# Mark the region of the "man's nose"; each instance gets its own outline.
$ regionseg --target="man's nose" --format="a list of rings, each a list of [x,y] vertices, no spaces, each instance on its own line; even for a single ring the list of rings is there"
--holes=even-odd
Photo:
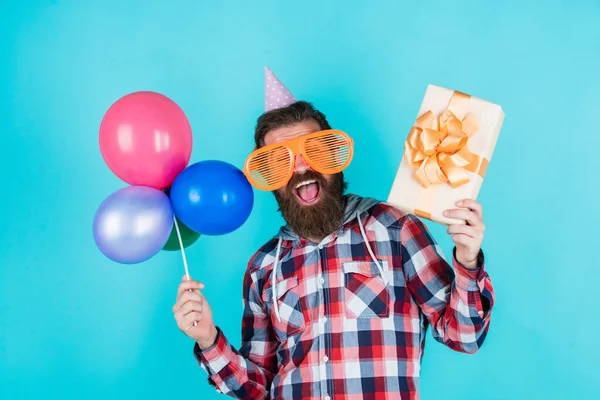
[[[307,164],[302,155],[297,155],[295,159],[294,169],[294,173],[303,173],[311,168],[308,164]]]

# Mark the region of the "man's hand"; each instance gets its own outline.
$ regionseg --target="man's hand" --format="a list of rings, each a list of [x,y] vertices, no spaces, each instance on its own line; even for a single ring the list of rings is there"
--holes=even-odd
[[[208,303],[199,290],[204,289],[204,284],[193,280],[188,280],[185,275],[179,286],[176,303],[173,307],[173,312],[179,328],[183,332],[188,336],[196,341],[201,349],[204,350],[210,347],[216,342],[217,334],[217,330],[214,323],[211,309]]]
[[[448,234],[453,234],[452,239],[456,245],[456,258],[459,263],[465,267],[471,269],[477,268],[477,259],[484,236],[485,227],[483,221],[481,204],[471,199],[465,199],[457,202],[457,207],[463,207],[463,209],[449,209],[443,213],[447,217],[466,221],[466,225],[458,224],[450,226],[447,230]]]

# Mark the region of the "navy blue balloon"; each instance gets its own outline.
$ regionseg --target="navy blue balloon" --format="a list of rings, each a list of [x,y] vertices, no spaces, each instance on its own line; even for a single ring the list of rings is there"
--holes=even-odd
[[[202,235],[210,235],[215,236],[229,233],[241,227],[247,220],[252,210],[254,201],[254,195],[251,185],[241,170],[226,162],[215,160],[207,160],[190,165],[177,176],[170,190],[170,198],[176,216],[189,228]]]

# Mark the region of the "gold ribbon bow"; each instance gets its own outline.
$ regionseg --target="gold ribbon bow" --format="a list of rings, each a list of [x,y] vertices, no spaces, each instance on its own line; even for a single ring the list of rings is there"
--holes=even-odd
[[[415,179],[425,188],[448,181],[452,187],[456,188],[469,182],[468,171],[484,176],[488,165],[488,160],[470,152],[467,145],[468,141],[479,129],[478,121],[471,112],[461,120],[451,111],[452,105],[460,104],[464,110],[471,96],[458,92],[454,92],[449,108],[436,118],[431,110],[426,112],[417,119],[405,143],[405,153],[411,167],[416,168]]]

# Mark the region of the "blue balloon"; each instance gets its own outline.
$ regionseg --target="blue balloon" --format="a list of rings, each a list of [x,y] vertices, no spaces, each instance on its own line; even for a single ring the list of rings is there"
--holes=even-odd
[[[192,164],[179,174],[175,180],[170,190],[170,196],[175,214],[187,227],[202,235],[216,236],[229,233],[237,229],[245,223],[253,209],[254,197],[252,187],[241,170],[226,162],[215,160],[208,160]]]
[[[160,251],[166,243],[172,230],[174,215],[168,196],[162,191],[150,187],[140,186],[129,186],[113,193],[102,202],[95,214],[93,224],[93,235],[96,243],[101,252],[111,260],[125,264],[139,263],[148,260]]]

